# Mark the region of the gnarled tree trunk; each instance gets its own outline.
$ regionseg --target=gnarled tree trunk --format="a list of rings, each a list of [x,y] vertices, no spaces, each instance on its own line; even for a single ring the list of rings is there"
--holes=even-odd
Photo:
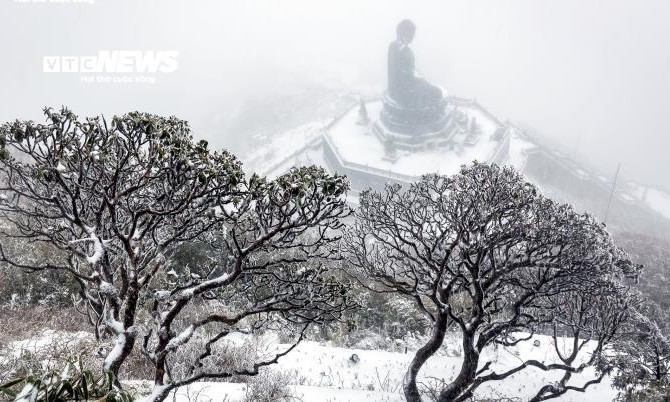
[[[438,315],[434,324],[431,336],[427,343],[420,348],[416,353],[405,375],[403,385],[405,398],[409,402],[420,402],[421,398],[416,381],[417,376],[421,368],[430,357],[435,354],[442,344],[445,336],[448,325],[448,319],[446,315]]]

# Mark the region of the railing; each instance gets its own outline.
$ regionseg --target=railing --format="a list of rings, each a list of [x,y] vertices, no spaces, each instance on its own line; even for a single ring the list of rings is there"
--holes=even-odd
[[[509,155],[509,148],[511,140],[511,135],[509,126],[507,127],[504,132],[500,140],[500,144],[494,149],[488,157],[488,161],[495,163],[500,164],[505,157]]]

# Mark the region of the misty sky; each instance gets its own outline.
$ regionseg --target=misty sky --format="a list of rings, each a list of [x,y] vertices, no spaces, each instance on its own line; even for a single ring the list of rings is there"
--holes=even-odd
[[[41,107],[67,105],[81,115],[103,113],[107,115],[135,110],[174,115],[190,121],[197,137],[206,138],[217,146],[228,146],[239,139],[230,130],[231,122],[246,103],[299,92],[301,88],[316,86],[373,95],[385,89],[385,51],[399,19],[413,18],[418,28],[414,46],[418,68],[426,78],[443,86],[451,94],[476,99],[499,117],[526,125],[611,175],[620,161],[624,177],[670,188],[668,149],[670,145],[670,24],[670,1],[521,0],[491,1],[351,1],[279,0],[255,1],[95,0],[94,4],[50,4],[4,0],[0,4],[0,121],[18,118],[40,119]],[[177,72],[158,75],[156,84],[82,84],[77,74],[42,72],[42,56],[94,55],[101,50],[179,50]]]

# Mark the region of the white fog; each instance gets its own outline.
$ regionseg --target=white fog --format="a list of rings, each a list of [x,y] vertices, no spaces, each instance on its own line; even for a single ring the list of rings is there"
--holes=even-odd
[[[619,161],[625,178],[670,187],[667,174],[670,122],[664,114],[670,107],[670,5],[664,1],[485,1],[273,1],[202,1],[195,4],[182,1],[97,1],[93,4],[39,4],[5,1],[0,6],[3,60],[0,81],[6,95],[0,102],[2,121],[19,117],[39,118],[42,107],[67,105],[78,113],[121,113],[137,109],[180,116],[191,123],[197,136],[223,147],[242,140],[234,128],[246,128],[236,114],[250,103],[265,103],[288,94],[312,87],[373,94],[384,89],[386,44],[393,38],[394,25],[402,18],[412,18],[419,27],[414,45],[420,71],[454,95],[477,99],[501,118],[524,123],[613,176]],[[177,72],[160,76],[154,85],[93,85],[80,83],[76,74],[43,74],[41,57],[51,55],[88,55],[115,49],[179,50]]]

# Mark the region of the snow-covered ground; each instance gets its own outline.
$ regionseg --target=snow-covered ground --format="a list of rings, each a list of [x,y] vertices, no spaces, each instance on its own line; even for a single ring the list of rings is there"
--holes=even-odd
[[[412,356],[412,351],[405,353],[340,348],[322,345],[315,342],[304,342],[295,350],[281,359],[275,369],[289,374],[295,394],[303,401],[404,401],[401,387],[403,374]],[[543,385],[559,377],[558,373],[549,374],[538,369],[529,368],[503,381],[483,386],[477,395],[481,397],[514,397],[521,401],[527,400]],[[533,346],[533,342],[525,342],[517,348],[500,348],[484,354],[484,358],[493,360],[492,369],[497,370],[514,367],[524,358],[534,358],[544,362],[552,362],[555,356],[548,337],[537,336],[541,346]],[[243,399],[246,384],[220,382],[214,383],[202,382],[177,390],[176,401],[237,401]],[[459,370],[461,358],[450,353],[431,358],[421,372],[419,381],[429,381],[430,377],[442,378],[448,381]],[[557,401],[586,401],[599,402],[612,401],[617,392],[610,387],[609,380],[605,379],[603,383],[590,387],[587,393],[572,392]],[[586,376],[576,375],[572,384],[580,384]],[[350,359],[355,353],[359,360],[356,364]],[[455,346],[447,350],[455,351]]]
[[[48,329],[41,332],[39,336],[21,340],[14,341],[9,344],[9,348],[13,353],[14,355],[19,356],[22,351],[34,352],[48,348],[55,344],[62,346],[68,344],[75,345],[84,340],[92,338],[92,335],[88,332],[83,331],[67,333],[62,333]]]
[[[330,401],[335,402],[352,401],[403,401],[401,384],[404,372],[413,355],[412,349],[406,353],[342,348],[311,342],[302,342],[295,350],[280,359],[278,364],[272,369],[288,374],[295,395],[303,401]],[[558,378],[559,373],[549,373],[533,368],[528,368],[505,380],[483,385],[476,395],[483,398],[489,397],[493,399],[503,397],[516,398],[520,401],[528,400],[541,386]],[[481,366],[489,359],[493,362],[491,369],[499,371],[518,365],[522,359],[533,358],[546,363],[554,362],[556,357],[549,337],[538,335],[532,341],[522,342],[518,347],[493,349],[483,352]],[[180,402],[195,401],[240,401],[244,398],[246,383],[202,382],[178,389],[175,400]],[[454,336],[449,339],[438,354],[427,362],[419,377],[419,382],[430,382],[432,378],[451,379],[459,369],[461,361],[458,344],[458,338]],[[39,349],[55,341],[73,342],[91,336],[85,332],[58,334],[52,331],[45,331],[41,336],[27,340],[13,342],[8,346],[16,351],[23,350]],[[610,387],[610,382],[607,378],[600,384],[590,387],[586,393],[570,392],[558,401],[586,401],[601,402],[612,401],[618,392]],[[594,373],[589,370],[586,374],[574,376],[571,384],[580,385]],[[133,382],[138,389],[149,390],[150,384],[145,382]],[[281,350],[287,346],[275,343],[267,345],[269,349]],[[534,340],[539,340],[539,346],[534,346]],[[356,355],[359,359],[352,359],[352,355]]]

